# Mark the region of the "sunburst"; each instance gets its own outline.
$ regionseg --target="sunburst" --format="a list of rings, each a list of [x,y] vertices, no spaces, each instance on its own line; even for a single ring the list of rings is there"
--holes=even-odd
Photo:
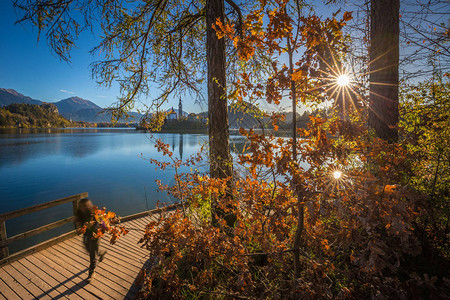
[[[320,56],[318,57],[326,66],[328,70],[317,70],[321,76],[309,78],[316,82],[315,86],[304,90],[305,94],[311,93],[318,90],[322,90],[327,96],[326,98],[334,101],[333,108],[339,107],[341,113],[341,117],[346,118],[350,108],[357,109],[361,104],[374,113],[382,122],[384,119],[378,112],[374,111],[369,103],[367,95],[374,95],[387,101],[393,101],[369,89],[368,83],[364,80],[369,74],[379,72],[385,68],[375,69],[368,71],[362,66],[358,68],[357,64],[346,64],[344,59],[337,59],[330,48],[331,59],[327,60]],[[391,84],[380,82],[371,82],[372,85],[382,85],[388,87],[393,85]],[[380,56],[367,64],[371,65],[375,61],[381,58],[388,52],[380,55]]]
[[[339,170],[335,170],[332,174],[334,179],[339,180],[342,176],[343,175],[341,171]]]
[[[345,87],[349,85],[350,83],[350,79],[349,75],[345,74],[340,74],[336,79],[336,83],[341,87]]]

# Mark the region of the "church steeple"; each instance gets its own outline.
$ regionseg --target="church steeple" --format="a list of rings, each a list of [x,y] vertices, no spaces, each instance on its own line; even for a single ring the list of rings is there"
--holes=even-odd
[[[179,108],[178,119],[179,119],[183,116],[182,107],[182,101],[180,96],[179,103]]]

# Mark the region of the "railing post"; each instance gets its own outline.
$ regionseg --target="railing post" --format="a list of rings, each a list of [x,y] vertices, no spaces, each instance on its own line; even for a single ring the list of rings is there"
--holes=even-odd
[[[6,241],[7,239],[6,227],[4,219],[0,219],[0,241]],[[8,245],[7,245],[0,247],[0,258],[3,259],[8,257],[9,255],[9,250]]]
[[[73,215],[75,218],[78,209],[79,203],[81,199],[81,198],[79,195],[73,202]],[[74,227],[76,230],[76,226],[74,222]]]

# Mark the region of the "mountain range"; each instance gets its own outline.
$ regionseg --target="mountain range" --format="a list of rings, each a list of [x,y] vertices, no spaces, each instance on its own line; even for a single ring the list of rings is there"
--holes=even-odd
[[[52,103],[56,106],[60,115],[69,120],[74,121],[80,121],[98,123],[106,123],[111,121],[111,113],[103,110],[103,108],[97,105],[94,102],[75,96]],[[251,128],[260,127],[261,123],[269,123],[270,119],[266,117],[259,121],[253,116],[259,112],[258,108],[251,104],[247,104],[240,109],[228,107],[229,113],[229,124],[230,128],[235,129],[242,127],[247,128]],[[0,88],[0,107],[16,103],[33,104],[41,105],[45,102],[26,96],[12,89],[8,89]],[[122,123],[128,122],[129,123],[137,122],[141,119],[142,115],[135,112],[130,113],[131,118],[127,120],[118,120]],[[292,112],[287,112],[285,121],[286,125],[292,120]],[[197,115],[207,118],[208,112],[202,112]],[[173,109],[178,115],[178,107]],[[183,111],[183,115],[188,116],[187,112]],[[299,121],[300,121],[300,115],[296,114]],[[171,109],[166,110],[170,111]]]
[[[65,99],[53,103],[58,109],[60,115],[69,120],[78,121],[93,122],[97,123],[104,122],[111,122],[111,112],[104,112],[102,108],[91,101],[76,96]],[[0,107],[15,103],[32,104],[41,105],[45,102],[26,96],[12,89],[8,89],[0,88]],[[140,114],[133,112],[130,114],[137,122],[141,116]],[[133,122],[134,120],[129,119],[128,122]],[[121,122],[125,122],[125,120],[120,120]]]

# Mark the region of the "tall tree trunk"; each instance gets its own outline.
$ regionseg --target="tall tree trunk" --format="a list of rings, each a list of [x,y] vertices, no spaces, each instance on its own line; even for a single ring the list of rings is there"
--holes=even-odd
[[[399,62],[399,9],[400,5],[399,0],[371,0],[370,39],[370,87],[369,110],[369,127],[374,128],[378,137],[390,141],[395,141],[398,137],[397,129],[391,127],[397,125],[399,116],[398,109],[398,92],[399,74],[398,70]]]
[[[215,30],[211,27],[218,19],[224,22],[224,0],[206,0],[206,7],[207,55],[208,79],[208,115],[209,119],[210,175],[213,178],[225,178],[230,177],[229,186],[231,185],[233,172],[232,159],[230,152],[229,141],[228,115],[226,95],[226,76],[225,39],[218,39]],[[225,216],[228,225],[234,225],[233,220]],[[223,213],[217,209],[214,203],[215,213],[223,216]]]

